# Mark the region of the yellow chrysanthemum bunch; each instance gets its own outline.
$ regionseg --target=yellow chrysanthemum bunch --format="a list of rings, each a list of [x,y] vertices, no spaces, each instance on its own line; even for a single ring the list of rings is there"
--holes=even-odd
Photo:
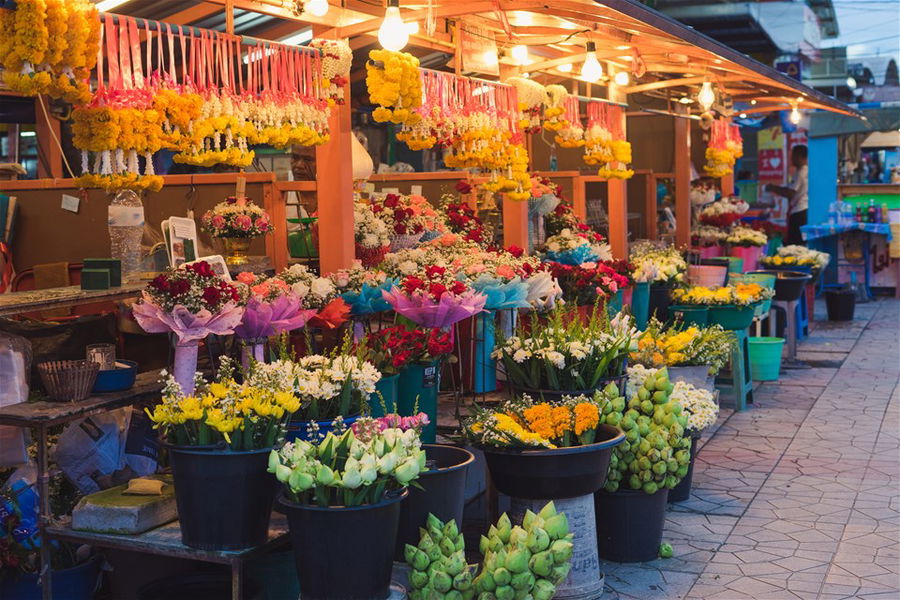
[[[678,304],[693,305],[731,305],[746,306],[770,298],[774,295],[774,291],[754,283],[746,284],[739,283],[735,285],[715,288],[709,288],[701,286],[694,286],[687,288],[673,289],[672,294],[672,301]]]
[[[705,154],[707,162],[704,166],[704,170],[707,175],[718,178],[732,173],[737,157],[730,150],[707,147]]]
[[[85,0],[18,0],[15,11],[0,9],[0,62],[4,69],[4,82],[12,90],[27,95],[45,94],[77,104],[87,103],[92,98],[87,80],[96,60],[100,39],[100,22],[94,4]]]
[[[422,117],[414,110],[422,105],[422,88],[418,69],[419,59],[408,53],[377,49],[369,51],[369,61],[366,66],[367,74],[366,80],[370,101],[380,106],[373,113],[373,118],[378,122],[391,122],[397,124],[416,125]]]

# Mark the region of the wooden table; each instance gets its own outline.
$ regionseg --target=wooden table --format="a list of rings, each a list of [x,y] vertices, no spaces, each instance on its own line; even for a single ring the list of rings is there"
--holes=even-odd
[[[34,311],[75,306],[95,302],[121,300],[138,296],[146,284],[142,283],[126,283],[119,287],[115,287],[104,290],[83,290],[78,286],[72,286],[15,292],[0,294],[0,316],[7,316]]]
[[[85,544],[104,548],[195,560],[212,563],[228,565],[231,569],[232,589],[232,600],[241,600],[243,592],[243,564],[246,560],[264,553],[288,542],[288,526],[286,516],[274,512],[271,517],[268,541],[264,544],[256,547],[235,551],[210,551],[191,548],[182,544],[179,523],[175,521],[137,535],[123,535],[75,531],[67,524],[47,527],[46,532],[50,537],[78,544]]]

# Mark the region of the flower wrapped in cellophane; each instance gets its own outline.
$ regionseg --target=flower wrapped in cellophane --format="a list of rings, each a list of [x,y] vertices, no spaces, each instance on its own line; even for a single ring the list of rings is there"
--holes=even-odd
[[[364,441],[351,428],[339,434],[328,433],[322,441],[312,442],[299,440],[285,444],[279,451],[271,451],[268,470],[283,484],[286,497],[293,502],[306,505],[350,507],[378,503],[389,493],[402,489],[418,478],[419,474],[426,469],[426,457],[416,430],[390,428],[376,433]]]
[[[235,451],[262,449],[276,446],[283,441],[287,423],[293,413],[301,407],[301,400],[293,391],[291,386],[271,387],[256,386],[246,382],[241,384],[235,381],[231,364],[224,360],[217,381],[209,383],[197,374],[193,393],[185,394],[179,384],[169,376],[162,392],[162,402],[146,412],[169,443],[185,446],[205,446],[223,444]]]
[[[423,327],[445,328],[483,311],[487,298],[464,283],[453,278],[453,272],[444,267],[436,266],[428,266],[421,273],[405,277],[400,284],[382,292],[383,296],[396,312]]]
[[[370,267],[378,264],[384,257],[385,253],[389,250],[391,242],[391,233],[388,224],[377,214],[373,210],[372,206],[357,201],[354,205],[354,237],[356,258],[362,262],[363,266]]]
[[[599,425],[607,423],[606,415],[623,412],[626,403],[615,383],[609,385],[588,395],[564,396],[558,401],[552,402],[539,401],[528,395],[505,401],[498,409],[476,408],[474,414],[463,421],[463,430],[468,439],[475,445],[508,448],[561,448],[593,444]],[[607,424],[617,425],[614,418]]]
[[[467,284],[477,292],[486,296],[485,310],[496,310],[531,307],[528,300],[529,285],[527,280],[538,272],[540,264],[536,258],[512,253],[506,250],[483,250],[473,243],[464,243],[453,246],[455,254],[449,267],[457,272],[456,278]]]
[[[329,276],[340,296],[350,307],[350,314],[354,317],[361,317],[384,311],[391,310],[390,306],[384,299],[381,292],[394,286],[397,280],[378,269],[365,268],[358,260],[349,269],[343,269],[333,272]]]
[[[230,335],[241,322],[245,310],[239,305],[241,297],[238,287],[216,275],[208,263],[201,261],[170,270],[152,280],[142,293],[142,299],[131,308],[139,325],[148,333],[174,333],[177,339],[174,363],[174,377],[188,395],[192,393],[194,373],[196,368],[198,343],[210,334]]]
[[[687,270],[687,264],[680,252],[674,247],[661,245],[655,242],[645,241],[633,244],[630,250],[629,260],[634,269],[633,277],[636,282],[648,282],[662,284],[678,282],[682,281]]]
[[[544,256],[546,260],[569,265],[578,265],[589,262],[612,260],[611,248],[605,241],[602,235],[593,231],[587,225],[580,225],[575,229],[564,229],[559,233],[548,238],[545,245],[546,251]]]
[[[330,278],[318,276],[303,265],[296,264],[282,271],[277,277],[291,286],[293,292],[303,299],[303,307],[316,310],[315,314],[308,322],[309,326],[324,329],[337,329],[350,317],[350,307],[341,297],[335,284]]]
[[[244,312],[241,322],[234,330],[235,335],[242,339],[252,351],[253,360],[263,361],[263,347],[266,338],[301,328],[318,312],[314,309],[303,309],[303,299],[294,292],[293,288],[280,278],[262,276],[247,272],[243,272],[236,277],[246,299]],[[244,352],[244,367],[248,368],[250,352]]]

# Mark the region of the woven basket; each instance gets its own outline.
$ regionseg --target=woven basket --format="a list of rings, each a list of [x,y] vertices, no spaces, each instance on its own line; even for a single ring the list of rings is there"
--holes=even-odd
[[[99,364],[85,360],[65,360],[44,362],[37,365],[43,385],[51,399],[58,402],[73,402],[81,400],[88,396],[95,382],[99,368]]]

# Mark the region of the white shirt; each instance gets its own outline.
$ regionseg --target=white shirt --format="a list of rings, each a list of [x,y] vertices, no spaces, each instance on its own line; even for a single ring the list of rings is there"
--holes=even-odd
[[[791,182],[790,187],[795,190],[795,194],[789,201],[789,214],[793,214],[808,209],[808,165],[804,165],[796,171],[793,179]]]

